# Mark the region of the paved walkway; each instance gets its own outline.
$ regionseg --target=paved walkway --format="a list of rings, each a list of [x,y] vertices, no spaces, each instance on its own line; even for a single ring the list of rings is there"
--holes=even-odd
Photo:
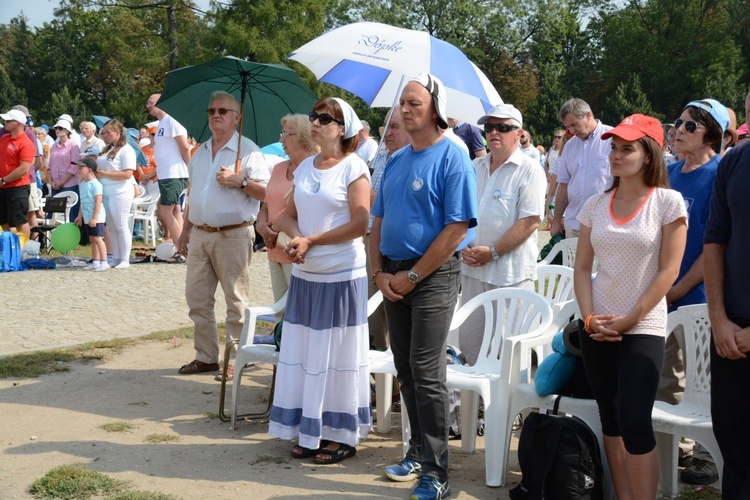
[[[99,273],[77,269],[39,270],[0,274],[0,357],[35,350],[68,346],[95,340],[140,336],[159,331],[191,326],[184,294],[186,266],[177,264],[149,263],[133,265],[127,270],[111,270]],[[268,305],[272,300],[266,252],[253,254],[250,271],[256,282],[251,299],[251,305]],[[217,321],[224,322],[226,305],[219,286],[216,297]]]
[[[100,273],[75,269],[32,271],[0,274],[0,357],[36,350],[68,346],[95,340],[140,336],[154,332],[191,326],[184,294],[186,266],[177,264],[150,263],[133,265],[127,270],[111,270]],[[273,302],[266,253],[260,252],[253,255],[250,272],[255,284],[251,296],[251,305],[267,305]],[[217,320],[221,322],[225,319],[225,303],[220,286],[216,295]],[[549,240],[549,232],[539,231],[539,248]]]

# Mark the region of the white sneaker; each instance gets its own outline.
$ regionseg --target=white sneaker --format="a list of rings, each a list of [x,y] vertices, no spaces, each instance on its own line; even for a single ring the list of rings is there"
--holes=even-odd
[[[110,265],[105,261],[101,263],[98,268],[95,269],[96,272],[106,271],[106,270],[110,269]]]
[[[99,265],[97,265],[93,263],[90,264],[83,268],[83,270],[94,270],[98,269]]]
[[[115,268],[113,269],[126,269],[130,267],[130,263],[126,261],[123,261],[113,267]]]

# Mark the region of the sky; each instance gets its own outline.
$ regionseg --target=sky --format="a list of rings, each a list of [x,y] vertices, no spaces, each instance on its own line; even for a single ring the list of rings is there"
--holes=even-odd
[[[29,26],[33,28],[42,26],[44,22],[51,22],[54,18],[53,10],[61,3],[57,0],[0,0],[0,24],[8,24],[11,19],[21,14],[21,10],[28,19]],[[207,10],[209,6],[209,0],[194,0],[195,4],[202,10]]]

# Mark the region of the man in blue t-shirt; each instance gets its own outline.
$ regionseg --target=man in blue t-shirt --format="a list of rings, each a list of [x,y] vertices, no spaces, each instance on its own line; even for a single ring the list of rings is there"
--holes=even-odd
[[[388,161],[372,212],[375,217],[370,236],[370,254],[373,271],[372,280],[383,293],[390,338],[402,396],[409,415],[412,435],[405,458],[400,463],[384,468],[385,476],[394,481],[408,481],[422,476],[411,497],[439,499],[450,494],[448,479],[448,451],[449,403],[446,382],[446,351],[447,337],[460,283],[460,250],[466,246],[468,229],[476,225],[477,211],[475,170],[464,151],[442,135],[441,129],[448,129],[445,88],[440,80],[424,72],[408,82],[399,98],[404,129],[411,137],[411,144],[395,153]]]

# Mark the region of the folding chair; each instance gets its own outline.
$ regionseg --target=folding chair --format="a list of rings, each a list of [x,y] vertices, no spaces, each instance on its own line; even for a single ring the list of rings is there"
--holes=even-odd
[[[45,220],[46,224],[38,225],[30,229],[31,234],[37,233],[39,243],[45,247],[47,254],[50,254],[52,248],[51,239],[47,234],[60,225],[57,222],[57,218],[56,214],[62,214],[63,223],[67,222],[67,216],[68,212],[67,208],[68,198],[63,196],[61,197],[47,197],[43,208],[44,212],[51,215],[49,219]]]

